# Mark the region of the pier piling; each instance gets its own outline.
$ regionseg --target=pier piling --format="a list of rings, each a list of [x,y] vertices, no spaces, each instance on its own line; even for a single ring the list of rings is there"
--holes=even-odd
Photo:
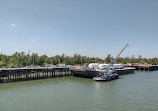
[[[62,77],[67,76],[71,76],[71,74],[69,70],[69,68],[58,68],[60,67],[54,68],[43,67],[39,67],[37,68],[14,68],[4,69],[0,69],[0,83],[18,82],[19,81],[35,80],[49,78]]]

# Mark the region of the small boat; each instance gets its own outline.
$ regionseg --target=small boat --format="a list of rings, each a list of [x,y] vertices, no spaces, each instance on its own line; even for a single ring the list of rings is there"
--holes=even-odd
[[[115,68],[107,68],[106,70],[102,71],[100,71],[98,76],[97,77],[93,77],[93,80],[98,81],[108,81],[116,79],[120,76],[116,73]]]
[[[110,77],[106,71],[100,71],[98,76],[97,77],[93,77],[93,80],[98,81],[105,81],[110,80]]]
[[[117,79],[119,76],[116,72],[116,68],[115,68],[114,64],[116,60],[128,45],[128,43],[121,51],[114,60],[113,58],[112,58],[109,65],[102,71],[100,71],[98,76],[97,77],[93,77],[93,80],[98,81],[105,81]]]

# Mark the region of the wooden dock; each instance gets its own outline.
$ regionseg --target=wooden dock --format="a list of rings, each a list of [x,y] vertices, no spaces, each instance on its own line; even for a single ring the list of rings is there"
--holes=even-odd
[[[126,66],[129,67],[134,67],[136,69],[134,70],[145,71],[154,71],[158,70],[158,65],[151,65],[147,66],[143,65],[133,65],[131,66]]]
[[[62,68],[56,67],[58,68],[41,67],[36,67],[38,68],[8,68],[0,69],[0,83],[4,83],[15,82],[22,81],[35,80],[49,78],[62,77],[67,76],[71,76],[71,71],[70,73],[69,68]]]

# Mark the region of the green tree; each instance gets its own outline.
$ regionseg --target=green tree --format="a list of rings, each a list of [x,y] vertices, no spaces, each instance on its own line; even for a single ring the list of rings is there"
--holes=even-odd
[[[3,60],[1,61],[0,62],[0,67],[5,67],[6,65],[6,64]]]
[[[110,54],[107,54],[109,55],[105,58],[104,62],[106,63],[110,63],[110,62],[112,58]]]

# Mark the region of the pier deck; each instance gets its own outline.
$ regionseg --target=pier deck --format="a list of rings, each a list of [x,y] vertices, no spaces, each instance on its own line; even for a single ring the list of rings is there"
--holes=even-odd
[[[62,68],[58,67],[56,68],[42,67],[38,67],[36,68],[4,68],[2,69],[1,67],[0,72],[0,83],[16,82],[20,81],[35,80],[49,78],[61,77],[65,76],[69,76],[71,75],[71,71],[70,73],[69,68]]]
[[[154,71],[158,70],[158,65],[151,65],[147,66],[141,65],[132,65],[130,66],[126,66],[129,67],[134,67],[136,69],[134,70],[145,71]]]

